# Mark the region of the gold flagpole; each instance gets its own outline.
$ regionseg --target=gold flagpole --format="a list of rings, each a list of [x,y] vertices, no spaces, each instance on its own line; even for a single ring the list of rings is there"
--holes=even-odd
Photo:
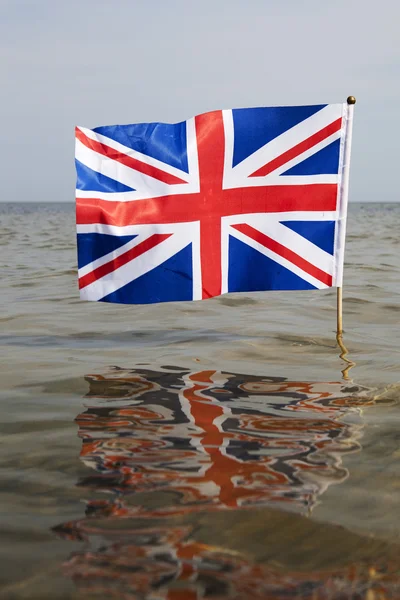
[[[341,285],[337,287],[337,337],[336,335],[337,342],[341,350],[340,358],[341,358],[348,364],[342,372],[344,379],[348,380],[349,378],[348,372],[355,364],[354,362],[347,358],[348,352],[343,340],[343,286],[342,281],[340,281]],[[345,162],[346,176],[344,177],[343,188],[343,193],[345,197],[345,209],[347,213],[348,191],[348,177],[349,161],[352,127],[352,112],[351,110],[350,129],[346,142],[345,157],[344,156]],[[347,99],[347,103],[352,109],[356,102],[356,98],[350,95]],[[342,243],[342,252],[344,249],[344,239],[345,231],[342,225],[343,236]]]
[[[337,287],[337,337],[342,336],[343,332],[343,293],[342,281],[341,285]],[[346,197],[345,199],[346,205],[346,210],[347,212],[348,181],[349,157],[351,138],[351,130],[349,136],[348,136],[345,153],[348,156],[345,156],[345,163],[346,175],[343,187],[343,192]],[[347,99],[347,104],[352,107],[356,102],[356,98],[353,96],[349,96]],[[350,128],[352,125],[352,119],[351,117]],[[342,241],[343,248],[344,246],[344,238]],[[342,233],[345,233],[344,228]]]
[[[343,320],[342,291],[342,286],[341,286],[337,288],[337,336],[341,336],[343,332]]]

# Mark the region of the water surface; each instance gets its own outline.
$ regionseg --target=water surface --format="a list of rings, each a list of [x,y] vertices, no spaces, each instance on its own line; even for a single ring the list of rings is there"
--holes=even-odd
[[[0,328],[1,453],[0,458],[0,598],[145,598],[150,600],[217,598],[379,599],[400,597],[399,440],[399,252],[400,205],[352,205],[349,216],[344,289],[345,342],[354,365],[348,372],[335,343],[335,291],[235,294],[200,302],[136,306],[84,303],[77,298],[74,205],[19,205],[0,205],[0,260],[3,277]]]

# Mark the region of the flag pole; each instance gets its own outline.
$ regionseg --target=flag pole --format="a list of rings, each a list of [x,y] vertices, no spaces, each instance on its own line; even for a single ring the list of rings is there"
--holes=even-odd
[[[346,228],[346,220],[348,199],[349,177],[349,169],[351,145],[353,117],[353,112],[356,99],[353,95],[347,98],[348,111],[347,109],[347,126],[343,162],[343,171],[341,201],[339,209],[339,220],[340,230],[339,237],[340,251],[344,254],[344,248]],[[337,339],[340,346],[341,339],[343,332],[343,267],[342,264],[337,277],[339,284],[337,288]]]
[[[337,288],[337,336],[341,336],[343,332],[343,305],[342,303],[343,299],[342,290],[342,286],[338,287]]]

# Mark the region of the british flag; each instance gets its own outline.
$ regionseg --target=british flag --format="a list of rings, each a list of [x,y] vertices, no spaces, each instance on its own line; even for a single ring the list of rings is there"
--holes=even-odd
[[[350,107],[346,104],[237,109],[210,112],[177,124],[156,123],[98,127],[92,130],[82,127],[76,127],[77,218],[79,283],[81,298],[88,300],[127,303],[146,303],[210,298],[227,292],[277,290],[321,289],[341,284],[344,247],[346,205],[344,176],[349,139]]]

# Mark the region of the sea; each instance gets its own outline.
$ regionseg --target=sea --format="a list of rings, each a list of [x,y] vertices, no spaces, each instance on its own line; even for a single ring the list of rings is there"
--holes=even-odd
[[[381,600],[400,598],[400,204],[350,204],[348,223],[343,289],[344,333],[339,346],[336,339],[336,290],[231,294],[204,301],[145,305],[124,305],[80,301],[78,294],[74,204],[0,204],[0,582],[0,599],[247,600]]]

